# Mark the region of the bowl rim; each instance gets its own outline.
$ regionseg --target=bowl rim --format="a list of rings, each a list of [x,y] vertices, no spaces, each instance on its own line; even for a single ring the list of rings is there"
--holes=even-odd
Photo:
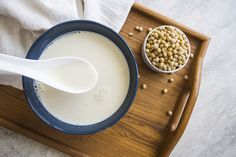
[[[100,122],[94,124],[88,125],[75,125],[64,122],[60,120],[54,116],[48,111],[46,109],[37,96],[36,92],[32,89],[34,85],[34,80],[28,77],[22,76],[22,82],[23,86],[24,94],[28,103],[31,108],[36,114],[40,119],[50,126],[56,129],[65,133],[72,134],[90,134],[98,132],[110,127],[119,121],[127,112],[131,106],[133,102],[137,92],[138,84],[138,67],[134,56],[131,50],[128,45],[125,41],[120,35],[110,28],[99,23],[93,21],[85,20],[71,20],[56,25],[52,27],[42,34],[33,44],[27,53],[26,58],[31,59],[38,59],[43,51],[39,51],[40,54],[32,54],[34,49],[41,44],[44,48],[57,37],[66,33],[75,31],[76,30],[70,30],[57,36],[51,40],[47,40],[48,44],[43,45],[46,37],[51,33],[59,31],[63,26],[67,25],[76,25],[76,26],[80,25],[80,29],[79,26],[76,31],[88,31],[98,33],[109,39],[120,49],[126,60],[129,68],[130,78],[129,88],[126,96],[123,102],[117,111],[110,116],[106,119]],[[105,32],[103,33],[111,33],[106,36],[98,32],[96,32],[96,28],[99,28]],[[92,27],[96,27],[92,30],[86,30],[86,24]],[[120,43],[116,43],[112,40],[115,40],[114,37]],[[124,46],[122,51],[121,46]],[[34,56],[34,58],[31,57]]]
[[[178,71],[185,67],[185,66],[188,62],[190,57],[191,51],[191,46],[189,40],[184,32],[178,28],[174,26],[170,25],[162,25],[157,27],[156,27],[147,34],[143,43],[142,50],[142,57],[146,65],[152,70],[156,72],[167,73],[173,73]],[[188,55],[186,62],[179,68],[174,70],[168,71],[163,70],[156,67],[157,66],[152,65],[151,61],[149,60],[147,55],[146,52],[146,48],[145,50],[146,46],[148,37],[150,36],[153,31],[159,28],[163,28],[161,27],[171,27],[176,29],[182,34],[186,37],[188,45],[189,45],[188,52],[189,52]]]

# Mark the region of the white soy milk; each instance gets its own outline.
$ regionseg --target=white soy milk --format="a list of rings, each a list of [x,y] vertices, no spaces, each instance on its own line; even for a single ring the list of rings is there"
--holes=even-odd
[[[36,90],[41,102],[44,106],[52,115],[65,122],[76,125],[88,125],[100,122],[106,119],[116,112],[122,104],[126,96],[128,91],[130,78],[128,65],[125,58],[120,50],[113,42],[101,35],[93,32],[82,31],[80,32],[71,32],[59,37],[50,44],[44,51],[40,58],[41,59],[69,56],[78,57],[86,60],[93,65],[98,73],[99,79],[96,86],[91,91],[80,94],[70,94],[58,90],[39,82],[36,83]],[[76,70],[73,75],[77,76]],[[74,80],[72,78],[67,80],[69,81]],[[70,69],[74,71],[74,68]]]

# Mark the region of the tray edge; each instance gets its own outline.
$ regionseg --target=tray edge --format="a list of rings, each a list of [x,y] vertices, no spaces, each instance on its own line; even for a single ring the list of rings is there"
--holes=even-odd
[[[165,22],[163,23],[167,22],[167,23],[177,27],[181,28],[182,31],[188,33],[186,34],[191,34],[189,35],[194,36],[198,38],[199,40],[204,41],[210,40],[211,39],[207,36],[197,31],[193,30],[193,29],[178,22],[172,19],[157,12],[155,12],[155,11],[148,8],[139,3],[135,2],[133,6],[132,5],[132,9],[137,9],[135,10],[141,11],[146,14],[153,17],[160,19],[158,20]]]
[[[160,149],[160,154],[158,154],[162,157],[168,157],[181,137],[186,128],[187,125],[196,102],[200,87],[201,76],[203,60],[207,50],[210,41],[210,37],[207,36],[188,27],[170,18],[160,14],[136,2],[133,6],[132,9],[139,11],[164,22],[170,24],[179,28],[188,34],[196,38],[201,41],[201,45],[199,50],[198,58],[194,61],[193,70],[193,75],[192,86],[188,89],[186,89],[190,91],[190,94],[188,98],[182,114],[181,116],[180,114],[180,119],[179,123],[176,128],[176,130],[172,132],[170,129],[167,130],[166,137]],[[172,122],[169,123],[172,124]]]
[[[162,148],[160,157],[168,157],[183,134],[183,133],[185,130],[187,125],[196,102],[200,87],[201,77],[202,67],[204,56],[208,47],[210,41],[209,37],[207,40],[203,41],[199,51],[199,55],[201,55],[195,62],[193,68],[193,78],[192,83],[193,81],[192,87],[190,87],[190,94],[185,107],[181,116],[180,119],[179,123],[175,131],[173,132],[170,130],[167,131],[167,135],[164,142],[163,143],[161,148]]]

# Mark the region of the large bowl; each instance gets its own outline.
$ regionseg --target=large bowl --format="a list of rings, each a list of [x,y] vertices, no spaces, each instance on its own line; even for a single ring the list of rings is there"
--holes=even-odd
[[[95,22],[83,20],[77,20],[73,21],[70,21],[63,23],[57,25],[53,27],[40,36],[34,43],[28,52],[26,59],[34,59],[36,60],[40,58],[40,56],[49,43],[59,36],[66,33],[73,31],[89,31],[101,34],[112,41],[118,46],[125,57],[127,61],[129,69],[130,77],[130,83],[127,95],[124,101],[121,105],[119,109],[111,116],[103,121],[96,124],[90,125],[84,125],[82,126],[78,125],[74,125],[67,123],[61,121],[47,111],[37,96],[34,86],[34,80],[23,76],[23,87],[25,95],[27,99],[28,103],[32,109],[39,117],[41,119],[47,124],[52,127],[63,132],[73,134],[88,134],[97,132],[111,126],[117,122],[123,117],[130,107],[135,97],[137,89],[138,83],[138,70],[136,62],[132,53],[125,41],[122,38],[122,37],[111,29],[105,26]]]

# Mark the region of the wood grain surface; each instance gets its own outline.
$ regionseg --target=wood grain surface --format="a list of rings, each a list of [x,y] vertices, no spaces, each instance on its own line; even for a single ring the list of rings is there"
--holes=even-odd
[[[120,33],[124,38],[132,50],[138,64],[140,77],[139,84],[145,83],[148,87],[144,90],[139,87],[134,103],[126,115],[116,124],[110,128],[98,133],[89,135],[68,135],[51,128],[42,122],[33,112],[29,107],[22,91],[10,87],[0,86],[0,125],[29,137],[73,156],[88,156],[95,157],[104,156],[141,157],[168,156],[180,138],[187,124],[196,100],[199,91],[201,72],[201,68],[204,56],[209,42],[209,38],[186,27],[170,19],[148,9],[136,3],[132,8],[130,13]],[[179,71],[173,74],[167,74],[155,73],[147,68],[141,58],[141,49],[143,41],[147,33],[147,28],[150,27],[154,28],[162,24],[167,24],[176,26],[185,32],[190,41],[192,54],[194,52],[194,59],[190,59],[186,67]],[[136,25],[144,27],[144,31],[140,32],[133,30]],[[167,94],[162,94],[161,91],[164,87],[168,89]],[[186,74],[190,76],[188,82],[182,78]],[[168,78],[174,78],[174,83],[168,83]],[[167,111],[172,111],[174,115],[168,116]],[[130,32],[134,33],[134,36],[127,36]]]

